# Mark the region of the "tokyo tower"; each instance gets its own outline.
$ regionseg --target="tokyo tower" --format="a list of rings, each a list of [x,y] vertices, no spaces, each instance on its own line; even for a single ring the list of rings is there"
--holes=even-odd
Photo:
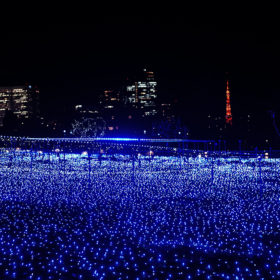
[[[227,79],[226,88],[226,115],[225,117],[227,126],[228,125],[232,125],[232,115],[231,110],[230,97],[229,82]]]

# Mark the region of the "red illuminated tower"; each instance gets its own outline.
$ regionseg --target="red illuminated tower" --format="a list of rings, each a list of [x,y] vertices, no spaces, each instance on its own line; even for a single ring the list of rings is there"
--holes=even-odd
[[[232,115],[231,110],[230,97],[229,82],[227,79],[226,88],[226,115],[225,117],[226,121],[226,125],[232,125]]]

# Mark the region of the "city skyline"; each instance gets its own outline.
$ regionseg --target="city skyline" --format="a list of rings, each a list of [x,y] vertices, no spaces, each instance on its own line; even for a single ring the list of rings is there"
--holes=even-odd
[[[113,89],[122,86],[127,77],[132,76],[140,69],[147,67],[156,73],[159,97],[177,104],[177,113],[181,115],[184,122],[198,131],[203,130],[209,114],[225,116],[225,73],[229,71],[231,88],[231,106],[233,117],[251,115],[260,117],[258,124],[262,130],[262,119],[266,118],[271,126],[269,111],[275,112],[276,121],[280,110],[278,99],[279,86],[278,82],[280,57],[277,50],[279,43],[272,32],[267,32],[268,26],[252,25],[239,29],[232,26],[208,25],[189,25],[180,17],[172,22],[164,21],[161,17],[150,21],[128,17],[122,19],[105,17],[94,24],[50,24],[42,26],[13,29],[2,27],[4,31],[1,40],[1,55],[0,82],[2,86],[20,84],[27,82],[38,86],[40,90],[42,113],[49,116],[63,115],[73,105],[81,103],[94,103],[103,89]]]
[[[3,129],[4,133],[15,133],[18,135],[38,135],[74,136],[71,128],[73,123],[82,121],[84,118],[103,119],[106,136],[137,135],[142,137],[189,138],[195,138],[199,137],[203,139],[227,140],[233,143],[241,141],[247,146],[251,148],[256,144],[274,146],[278,141],[276,136],[277,132],[277,125],[274,116],[272,121],[272,115],[266,116],[263,120],[266,127],[264,131],[260,130],[257,121],[264,117],[263,115],[259,116],[251,113],[243,114],[239,113],[234,116],[234,125],[232,125],[232,114],[228,107],[231,102],[229,98],[230,89],[228,75],[226,72],[225,89],[225,100],[226,110],[222,113],[207,114],[209,115],[203,120],[202,127],[197,127],[201,134],[194,129],[195,121],[186,126],[179,111],[177,113],[178,105],[169,99],[164,103],[162,98],[158,98],[158,89],[154,71],[145,68],[140,71],[137,71],[119,87],[108,89],[104,89],[93,102],[82,102],[70,106],[68,103],[67,113],[63,118],[56,116],[56,118],[40,114],[38,114],[37,105],[34,112],[30,106],[33,100],[21,102],[20,99],[13,106],[14,94],[16,99],[19,91],[23,98],[27,99],[28,93],[25,89],[36,92],[36,100],[38,101],[40,91],[37,86],[28,85],[17,87],[2,87],[2,111],[8,113]],[[25,110],[27,104],[29,112],[27,117]],[[11,112],[17,117],[18,121],[12,117]],[[3,112],[2,121],[6,118]],[[255,136],[260,137],[256,142]],[[65,111],[61,110],[59,113],[63,114]],[[27,124],[23,124],[26,122],[24,119],[28,120]],[[18,109],[12,109],[16,106]],[[270,110],[270,114],[274,113]]]

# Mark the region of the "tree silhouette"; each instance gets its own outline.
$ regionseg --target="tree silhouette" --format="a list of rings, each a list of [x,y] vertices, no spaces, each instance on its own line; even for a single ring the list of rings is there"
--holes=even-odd
[[[99,117],[93,118],[84,118],[84,117],[79,120],[75,120],[73,124],[72,122],[72,127],[71,134],[75,136],[82,137],[97,137],[104,136],[106,128],[106,123],[103,118]]]

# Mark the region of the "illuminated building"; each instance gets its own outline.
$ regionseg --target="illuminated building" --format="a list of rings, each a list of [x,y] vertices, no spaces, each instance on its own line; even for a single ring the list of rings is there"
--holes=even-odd
[[[78,104],[80,105],[75,105],[75,111],[76,115],[86,117],[91,117],[98,116],[100,111],[96,110],[94,106],[90,106],[84,105]]]
[[[143,117],[148,116],[153,116],[157,114],[156,104],[157,92],[157,83],[154,78],[154,72],[150,71],[147,71],[147,69],[143,69],[143,77],[139,82],[139,80],[130,85],[127,86],[126,89],[128,97],[128,102],[133,108],[140,109]]]
[[[0,126],[3,126],[3,120],[5,116],[8,111],[12,112],[18,119],[28,119],[39,115],[39,90],[35,87],[30,86],[32,85],[27,85],[23,86],[18,86],[0,87]]]
[[[120,99],[120,92],[116,90],[104,90],[104,93],[101,95],[100,100],[99,102],[102,107],[102,109],[114,109],[119,105]]]
[[[226,115],[225,117],[226,121],[226,125],[232,125],[232,115],[231,111],[230,94],[229,86],[229,82],[227,79],[226,88]]]
[[[107,132],[111,133],[119,129],[119,124],[121,108],[122,108],[120,91],[117,89],[111,90],[113,89],[105,89],[99,99],[100,112],[101,111],[102,112],[102,116],[106,122]]]
[[[119,129],[118,118],[121,104],[120,103],[120,91],[116,90],[111,90],[105,89],[99,96],[98,100],[98,104],[93,105],[83,104],[75,105],[75,116],[78,118],[82,117],[83,118],[102,118],[106,123],[106,128],[107,132],[112,132]]]

